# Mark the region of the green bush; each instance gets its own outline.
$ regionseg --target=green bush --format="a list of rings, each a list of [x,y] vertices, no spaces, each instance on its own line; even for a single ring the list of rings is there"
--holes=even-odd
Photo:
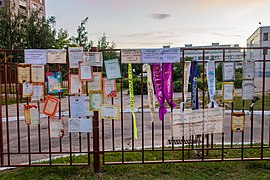
[[[133,78],[133,83],[134,95],[140,95],[141,93],[141,78]],[[147,81],[145,77],[143,80],[143,94],[147,94]],[[123,88],[128,89],[129,89],[129,83],[127,78],[123,80]]]
[[[222,82],[220,81],[216,81],[216,90],[221,90],[222,88]]]
[[[128,78],[124,78],[126,79],[123,79],[123,89],[128,89],[129,87],[129,83]]]
[[[242,88],[242,79],[236,79],[235,82],[234,86],[236,87],[234,88]]]
[[[141,93],[141,83],[142,85],[141,80],[140,78],[133,78],[133,83],[134,95],[140,95]],[[144,80],[143,83],[143,94],[147,94],[147,81]]]
[[[174,91],[175,92],[182,92],[182,81],[175,81],[174,83],[173,81]]]

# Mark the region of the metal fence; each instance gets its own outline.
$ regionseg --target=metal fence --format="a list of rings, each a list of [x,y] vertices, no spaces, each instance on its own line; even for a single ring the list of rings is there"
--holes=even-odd
[[[175,69],[177,65],[184,69],[185,57],[191,54],[199,54],[198,63],[205,67],[210,57],[206,54],[211,51],[219,54],[220,59],[214,57],[216,65],[225,61],[233,61],[239,64],[240,69],[243,60],[251,50],[263,53],[262,59],[256,59],[256,63],[262,63],[262,77],[255,80],[255,93],[260,99],[260,104],[256,104],[250,109],[251,100],[237,100],[242,101],[240,109],[235,106],[236,102],[226,103],[219,101],[219,105],[226,109],[223,124],[223,133],[217,134],[200,134],[192,135],[187,139],[183,137],[177,140],[172,133],[172,125],[169,120],[173,109],[160,121],[157,114],[155,121],[150,121],[150,114],[148,110],[147,94],[145,94],[143,84],[143,64],[136,65],[142,72],[138,77],[141,82],[140,90],[142,95],[135,95],[135,104],[138,132],[138,139],[134,139],[133,120],[130,110],[129,97],[127,91],[123,86],[124,76],[117,81],[119,89],[117,98],[105,98],[105,104],[115,104],[120,105],[120,120],[109,120],[99,119],[98,112],[94,112],[92,133],[69,133],[65,125],[65,137],[61,138],[50,138],[50,118],[41,115],[41,123],[36,125],[26,125],[23,120],[23,104],[28,104],[30,99],[22,97],[22,85],[17,83],[17,65],[24,62],[24,50],[0,50],[1,69],[0,83],[1,87],[0,100],[0,151],[1,167],[38,166],[88,166],[93,165],[96,171],[100,170],[100,161],[105,165],[110,164],[140,164],[163,163],[206,162],[235,161],[270,160],[270,115],[269,80],[266,76],[266,67],[270,62],[267,58],[268,47],[262,48],[181,48],[181,62],[174,64]],[[58,117],[63,118],[66,125],[69,117],[69,95],[65,90],[68,86],[68,74],[77,72],[76,69],[70,69],[68,64],[55,65],[50,63],[45,66],[46,72],[55,71],[61,71],[63,75],[63,93],[55,94],[60,100],[58,112]],[[231,132],[231,113],[236,111],[245,112],[246,121],[242,132]],[[206,109],[209,99],[204,68],[202,68],[200,95],[200,109]],[[229,56],[235,49],[242,53],[242,57],[236,60]],[[184,93],[174,93],[174,101],[178,103],[184,99]],[[113,51],[121,63],[121,50],[103,51],[103,55]],[[125,64],[121,64],[122,74],[126,73]],[[62,162],[56,161],[55,158],[61,156],[65,158]],[[82,161],[78,155],[85,155],[87,160]],[[133,154],[133,159],[127,158],[126,154]],[[180,78],[176,80],[184,84],[184,78]],[[42,109],[44,103],[38,103],[38,108]],[[93,70],[103,72],[103,68],[97,68]],[[260,153],[258,157],[254,156],[253,151]],[[185,77],[184,70],[181,77]],[[105,59],[111,58],[109,54]]]

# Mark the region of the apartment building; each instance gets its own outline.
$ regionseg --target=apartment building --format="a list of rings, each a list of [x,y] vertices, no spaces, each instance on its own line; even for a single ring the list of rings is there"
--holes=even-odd
[[[0,7],[2,7],[9,11],[9,12],[17,14],[18,13],[22,14],[26,16],[28,16],[31,12],[38,11],[39,11],[39,15],[42,17],[45,17],[45,0],[0,0]]]
[[[270,47],[270,26],[260,26],[247,40],[247,47]],[[248,50],[247,54],[247,58],[253,59],[256,60],[263,60],[263,51],[261,50]],[[266,76],[270,77],[270,48],[266,53],[266,61],[267,59],[266,66]],[[257,77],[261,77],[263,74],[263,62],[256,62],[256,75]]]
[[[212,43],[212,45],[204,46],[194,46],[191,44],[186,44],[184,48],[215,48],[217,49],[211,50],[212,49],[206,50],[205,49],[204,60],[207,61],[211,59],[218,61],[222,61],[223,59],[223,50],[218,48],[233,48],[231,49],[226,49],[225,52],[225,61],[242,61],[243,59],[243,53],[239,47],[239,44],[229,45],[221,45],[218,43]],[[201,50],[185,50],[185,52],[184,56],[187,57],[191,57],[195,60],[199,60],[197,61],[203,60],[203,51]],[[236,68],[238,68],[242,67],[241,62],[237,62],[236,64]]]

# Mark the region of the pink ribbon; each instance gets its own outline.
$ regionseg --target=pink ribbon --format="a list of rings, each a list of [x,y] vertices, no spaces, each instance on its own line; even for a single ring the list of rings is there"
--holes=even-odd
[[[164,100],[165,98],[169,105],[172,109],[177,105],[174,103],[173,102],[173,93],[172,74],[172,65],[167,63],[162,65],[160,64],[153,64],[152,68],[153,74],[154,84],[156,96],[158,101],[160,105],[159,112],[159,118],[161,121],[163,117],[167,112],[167,110],[164,104]]]
[[[166,63],[167,64],[163,64],[163,90],[165,98],[170,107],[173,109],[176,105],[177,104],[173,103],[173,91],[172,74],[172,64]]]
[[[155,93],[158,101],[160,105],[159,112],[159,119],[162,120],[164,114],[165,115],[167,112],[167,110],[164,104],[164,100],[163,87],[163,81],[162,70],[162,66],[159,64],[153,64],[152,67],[153,77],[154,81]]]

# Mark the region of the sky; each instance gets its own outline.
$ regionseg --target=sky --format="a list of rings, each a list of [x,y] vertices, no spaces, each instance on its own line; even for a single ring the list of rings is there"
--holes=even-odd
[[[194,46],[211,45],[212,43],[229,44],[238,44],[244,48],[246,45],[246,40],[255,30],[261,26],[270,26],[270,15],[269,17],[270,0],[46,0],[46,16],[56,16],[56,29],[62,28],[67,29],[70,35],[75,35],[78,26],[83,19],[89,17],[86,27],[90,39],[96,44],[104,32],[109,42],[115,41],[117,48],[158,48],[168,44],[172,47],[182,47],[186,44],[191,44]]]

